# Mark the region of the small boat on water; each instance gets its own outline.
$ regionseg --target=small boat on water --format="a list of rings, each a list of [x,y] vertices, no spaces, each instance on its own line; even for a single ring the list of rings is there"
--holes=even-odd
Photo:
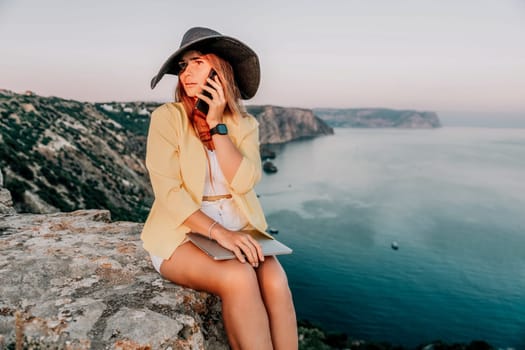
[[[279,230],[275,228],[271,227],[267,230],[270,234],[274,235],[279,233]]]
[[[260,150],[260,154],[262,159],[275,159],[276,157],[276,153],[273,151],[269,149],[262,146],[261,146]]]
[[[267,173],[276,173],[278,170],[276,166],[270,161],[265,161],[263,164],[263,170]]]

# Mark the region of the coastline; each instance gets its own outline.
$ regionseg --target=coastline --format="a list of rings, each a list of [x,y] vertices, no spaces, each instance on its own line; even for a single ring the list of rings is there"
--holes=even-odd
[[[456,350],[497,350],[497,348],[483,340],[473,340],[467,343],[447,343],[441,340],[436,340],[429,342],[420,344],[414,347],[409,347],[397,344],[390,343],[389,341],[373,341],[361,339],[355,339],[346,333],[342,332],[333,332],[323,329],[322,326],[314,324],[306,320],[298,320],[299,338],[299,350],[338,350],[342,349],[359,350]],[[513,350],[513,348],[505,348],[508,350]]]

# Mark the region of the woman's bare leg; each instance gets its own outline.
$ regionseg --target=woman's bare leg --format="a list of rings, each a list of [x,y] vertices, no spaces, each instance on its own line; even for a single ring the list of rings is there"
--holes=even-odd
[[[285,272],[276,257],[266,257],[265,260],[256,270],[262,296],[269,316],[272,342],[275,350],[290,350],[298,348],[297,321],[292,297]]]
[[[169,260],[163,262],[160,269],[163,276],[177,284],[197,290],[206,291],[217,295],[221,298],[224,322],[230,344],[233,349],[272,349],[272,345],[268,315],[264,305],[257,280],[257,276],[252,266],[247,263],[241,263],[237,260],[215,261],[189,242],[179,246]]]

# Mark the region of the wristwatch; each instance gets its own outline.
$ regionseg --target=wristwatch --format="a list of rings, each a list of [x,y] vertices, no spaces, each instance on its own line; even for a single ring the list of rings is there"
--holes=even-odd
[[[226,125],[224,124],[217,124],[215,127],[210,129],[210,135],[212,136],[216,134],[222,135],[226,135],[228,134],[228,130]]]

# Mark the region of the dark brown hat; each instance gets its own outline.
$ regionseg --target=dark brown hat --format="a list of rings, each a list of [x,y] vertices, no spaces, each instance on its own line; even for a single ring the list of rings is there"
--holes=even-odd
[[[160,69],[158,73],[151,81],[151,88],[153,89],[165,74],[169,74],[178,75],[181,69],[178,63],[182,58],[183,54],[189,50],[195,50],[204,54],[213,53],[229,62],[233,69],[234,73],[234,77],[243,99],[248,99],[254,96],[258,88],[260,81],[260,67],[258,58],[255,52],[242,42],[234,38],[223,35],[211,29],[200,27],[195,27],[188,30],[183,37],[179,49],[172,54],[165,62]]]

